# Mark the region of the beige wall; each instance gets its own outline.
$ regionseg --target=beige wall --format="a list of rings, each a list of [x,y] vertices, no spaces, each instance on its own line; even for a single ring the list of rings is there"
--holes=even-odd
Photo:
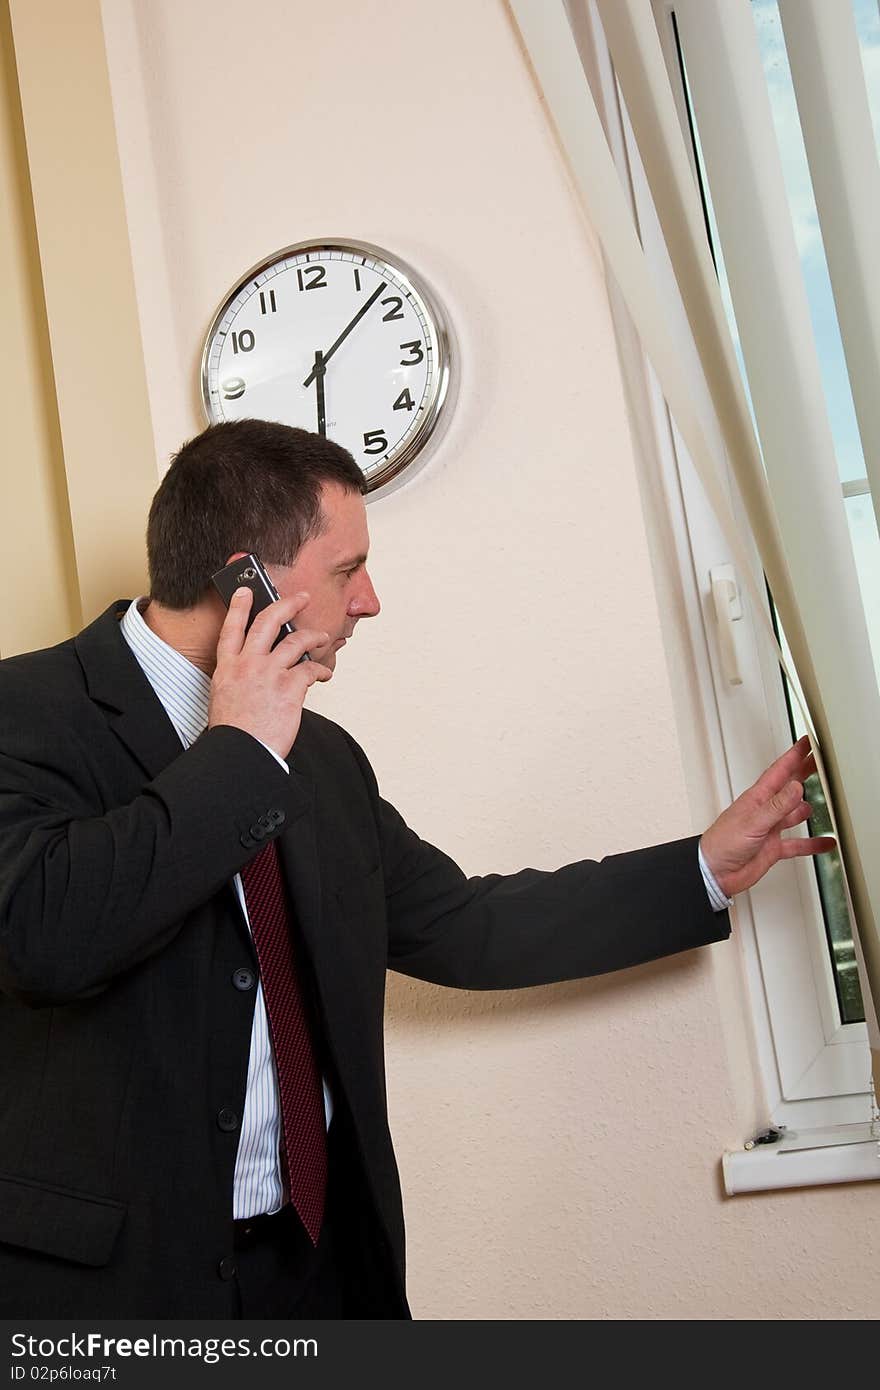
[[[196,365],[215,302],[260,257],[304,237],[337,234],[373,241],[410,259],[444,298],[459,338],[463,376],[453,421],[433,461],[404,489],[370,505],[374,575],[385,609],[346,652],[332,686],[315,694],[314,707],[345,723],[369,751],[384,789],[417,828],[473,872],[547,866],[695,832],[688,805],[706,797],[706,785],[686,787],[603,274],[502,0],[334,1],[319,11],[305,0],[250,0],[246,19],[231,0],[104,0],[103,16],[157,469],[200,424]],[[872,1253],[880,1228],[872,1184],[724,1200],[718,1162],[761,1112],[743,1043],[746,1017],[736,943],[612,977],[511,994],[461,994],[389,977],[388,1084],[407,1212],[412,1309],[421,1318],[721,1318],[874,1317],[880,1285]]]
[[[3,368],[0,374],[0,407],[3,423],[3,465],[0,471],[0,514],[4,519],[4,568],[13,581],[14,602],[0,605],[0,652],[4,657],[62,640],[80,624],[81,615],[46,315],[18,81],[7,3],[0,3],[0,302],[3,306]]]
[[[90,620],[121,592],[144,583],[143,533],[145,512],[155,486],[155,462],[126,221],[111,104],[99,0],[3,0],[10,14],[31,200],[37,235],[27,248],[35,285],[42,285],[38,328],[41,342],[49,341],[54,399],[45,412],[53,427],[52,446],[63,450],[63,506],[57,503],[58,525],[67,525],[67,574],[76,576],[76,616]]]

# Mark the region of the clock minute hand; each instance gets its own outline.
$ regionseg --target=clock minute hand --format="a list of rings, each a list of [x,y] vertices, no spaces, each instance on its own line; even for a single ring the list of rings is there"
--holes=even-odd
[[[351,320],[328,350],[322,357],[322,363],[325,368],[326,364],[363,316],[364,316],[387,286],[387,282],[382,282],[379,286]],[[315,378],[318,367],[317,361],[302,385],[307,388]]]

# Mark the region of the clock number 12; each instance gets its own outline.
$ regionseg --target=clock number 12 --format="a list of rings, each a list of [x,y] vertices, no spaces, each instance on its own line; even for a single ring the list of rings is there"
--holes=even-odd
[[[297,279],[300,292],[314,289],[327,287],[326,276],[326,269],[322,266],[297,267]]]

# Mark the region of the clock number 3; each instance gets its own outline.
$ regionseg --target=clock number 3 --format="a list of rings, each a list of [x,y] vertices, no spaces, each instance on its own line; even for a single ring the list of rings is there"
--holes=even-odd
[[[422,361],[424,357],[421,340],[404,343],[399,345],[401,351],[408,350],[413,355],[400,359],[400,365],[414,365]]]

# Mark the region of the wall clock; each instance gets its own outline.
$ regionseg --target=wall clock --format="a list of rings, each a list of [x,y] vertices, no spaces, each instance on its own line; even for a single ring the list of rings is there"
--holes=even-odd
[[[395,255],[367,243],[336,239],[296,244],[263,260],[242,276],[221,303],[208,330],[202,356],[201,379],[204,408],[209,423],[249,416],[274,420],[320,432],[347,448],[361,467],[371,493],[401,478],[424,460],[427,445],[450,406],[454,363],[449,324],[437,299],[420,277]]]

